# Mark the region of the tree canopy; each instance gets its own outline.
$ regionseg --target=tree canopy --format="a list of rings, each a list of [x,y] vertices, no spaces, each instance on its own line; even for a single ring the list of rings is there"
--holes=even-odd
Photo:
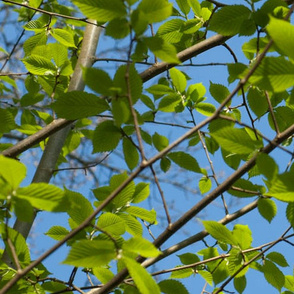
[[[0,230],[3,248],[0,264],[0,293],[122,293],[129,294],[190,293],[189,282],[191,278],[199,287],[199,293],[245,293],[251,278],[250,272],[258,272],[262,284],[269,284],[276,293],[294,294],[293,264],[288,260],[293,250],[294,202],[294,90],[294,27],[291,21],[294,4],[284,0],[205,1],[195,0],[28,0],[1,0],[0,5],[0,185]],[[48,230],[42,230],[42,222],[37,230],[55,243],[40,254],[35,254],[30,245],[41,249],[44,244],[37,239],[28,239],[30,232],[44,212],[52,224]],[[253,240],[260,231],[254,223],[268,222],[271,229],[276,218],[284,219],[288,226],[279,228],[279,237],[264,233],[258,244]],[[47,269],[47,262],[54,261],[54,252],[62,247],[66,256],[52,269]],[[70,266],[70,276],[57,277],[57,271],[65,265]]]

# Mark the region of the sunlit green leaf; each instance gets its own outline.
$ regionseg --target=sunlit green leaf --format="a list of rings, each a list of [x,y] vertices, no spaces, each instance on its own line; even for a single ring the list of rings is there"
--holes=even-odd
[[[155,223],[156,223],[156,211],[153,209],[150,211],[140,207],[129,206],[131,207],[126,208],[125,211],[132,215],[136,217],[144,220],[152,224]]]
[[[293,173],[289,172],[287,172],[276,176],[270,186],[269,191],[265,193],[265,196],[270,196],[282,201],[289,202],[293,202],[294,200],[294,188]]]
[[[212,237],[221,242],[227,243],[233,245],[237,245],[238,243],[238,241],[234,236],[231,231],[230,231],[223,225],[215,221],[203,221],[203,224],[205,228]]]
[[[232,153],[243,154],[249,154],[255,150],[256,148],[256,141],[252,140],[248,134],[245,130],[246,129],[240,129],[228,127],[224,127],[214,132],[211,132],[211,136],[218,142],[221,147]]]
[[[209,27],[210,29],[226,36],[234,35],[239,33],[244,21],[248,18],[250,14],[250,10],[245,6],[241,5],[229,5],[223,7],[214,14],[210,22],[210,26]]]
[[[277,207],[274,201],[270,199],[264,198],[260,198],[258,201],[258,210],[261,215],[270,223],[273,219],[275,216],[277,212]]]
[[[288,267],[289,265],[287,261],[283,255],[281,253],[277,252],[270,252],[270,253],[266,255],[266,258],[277,264],[282,267]]]
[[[169,280],[164,280],[159,282],[159,284],[158,284],[162,293],[171,294],[179,294],[177,293],[185,294],[189,294],[189,293],[186,288],[180,281],[176,280],[168,279]]]
[[[142,256],[145,257],[158,257],[156,256],[160,255],[160,251],[150,242],[142,237],[136,236],[124,242],[122,249],[128,252],[132,252]]]
[[[121,235],[125,233],[125,228],[124,221],[118,216],[112,213],[103,213],[99,218],[97,224],[98,228],[100,228],[104,231],[110,234],[119,235]]]
[[[146,199],[149,196],[150,192],[149,183],[145,183],[141,182],[143,183],[138,183],[135,188],[135,193],[134,191],[132,203],[139,203]]]
[[[64,211],[68,209],[66,201],[63,190],[53,185],[44,183],[33,183],[28,186],[23,188],[19,188],[16,193],[16,197],[25,199],[31,203],[34,207],[42,210],[51,211]]]
[[[192,171],[197,173],[201,173],[201,171],[197,161],[196,160],[196,159],[189,154],[184,152],[179,151],[177,152],[172,152],[168,154],[168,157],[174,162],[181,167],[187,170]]]
[[[171,44],[170,44],[163,39],[157,36],[153,36],[155,37],[150,37],[145,39],[146,44],[156,57],[160,58],[161,60],[169,63],[173,63],[177,64],[180,63],[179,58],[178,60],[177,53],[175,47]]]
[[[51,30],[51,35],[59,42],[65,46],[70,47],[76,47],[74,40],[73,34],[69,32],[64,29],[56,29],[58,28]]]
[[[96,115],[105,111],[109,108],[108,104],[105,100],[100,98],[93,94],[88,93],[79,91],[68,92],[63,94],[52,106],[58,115],[60,117],[67,118],[65,119],[73,120],[90,116]]]
[[[290,49],[294,47],[294,41],[292,37],[294,33],[294,26],[286,21],[284,20],[280,20],[273,17],[270,17],[270,21],[267,27],[266,26],[267,31],[272,39],[273,39],[275,44],[285,55],[291,57],[289,58],[294,59],[294,55],[293,50]]]
[[[159,22],[164,20],[171,15],[172,11],[172,4],[167,1],[163,0],[152,1],[148,0],[142,0],[138,7],[144,14],[144,17],[149,21],[147,22],[152,23]]]
[[[283,57],[265,57],[259,66],[250,78],[249,81],[253,84],[265,90],[276,92],[281,92],[285,90],[294,85],[294,64]]]
[[[56,67],[50,60],[44,57],[36,55],[31,55],[22,60],[28,71],[33,74],[38,75],[55,75],[56,73],[57,68]]]
[[[93,153],[100,152],[110,151],[116,148],[122,136],[122,135],[119,128],[118,128],[114,125],[113,121],[107,120],[102,122],[97,126],[97,127],[94,132],[93,139]]]
[[[83,240],[74,243],[71,248],[69,253],[67,257],[63,262],[63,263],[79,267],[85,267],[90,268],[108,264],[110,261],[116,257],[116,252],[114,244],[112,241],[100,240]]]
[[[139,154],[137,149],[134,145],[129,139],[125,138],[123,140],[123,149],[125,160],[130,170],[134,169],[138,164],[139,160]]]
[[[73,3],[78,6],[81,11],[89,18],[94,19],[102,23],[106,22],[118,17],[124,16],[126,13],[126,9],[122,1],[118,0],[111,0],[113,1],[105,0],[73,0]]]
[[[8,158],[1,155],[0,158],[0,176],[14,189],[16,189],[20,184],[25,177],[26,175],[26,169],[25,165],[18,161],[14,159]]]
[[[160,294],[160,290],[158,285],[147,271],[147,270],[134,260],[126,257],[125,258],[124,256],[123,261],[127,268],[131,277],[132,277],[136,285],[142,294],[151,294],[149,293],[156,294]]]
[[[285,282],[285,276],[275,264],[267,260],[266,260],[263,266],[263,272],[266,279],[271,285],[280,291],[283,286]]]
[[[61,226],[54,226],[52,227],[44,234],[50,237],[55,240],[59,241],[63,239],[69,232],[67,229]]]
[[[172,82],[175,87],[179,92],[183,92],[185,89],[187,85],[187,81],[186,77],[182,72],[175,68],[173,68],[169,70],[170,75]]]

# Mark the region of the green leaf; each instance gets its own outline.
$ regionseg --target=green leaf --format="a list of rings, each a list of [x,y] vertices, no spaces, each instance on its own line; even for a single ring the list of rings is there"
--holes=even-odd
[[[143,87],[142,86],[142,80],[135,67],[134,64],[132,64],[128,66],[127,65],[123,65],[118,68],[115,74],[113,82],[113,87],[116,88],[120,89],[119,94],[120,96],[124,95],[127,97],[128,93],[130,94],[132,101],[134,105],[141,96]]]
[[[47,36],[45,30],[44,31],[44,32],[39,33],[32,36],[26,40],[25,41],[23,45],[24,53],[25,51],[25,56],[29,56],[35,48],[39,46],[46,45],[47,41]]]
[[[169,280],[164,280],[159,282],[158,284],[162,293],[171,294],[179,294],[177,293],[185,294],[189,294],[189,293],[186,288],[181,282],[176,280],[168,279]]]
[[[112,203],[116,208],[120,208],[123,207],[129,203],[133,197],[135,190],[135,184],[132,180],[121,192],[119,192],[115,198],[112,202]],[[129,176],[125,173],[117,175],[116,175],[111,178],[110,183],[110,187],[112,191],[113,191],[121,185],[128,177]]]
[[[262,186],[257,185],[252,183],[251,181],[247,180],[240,178],[242,179],[238,179],[234,184],[233,187],[237,188],[239,189],[229,189],[228,192],[233,195],[239,197],[252,197],[257,195],[261,193],[260,191]]]
[[[294,124],[294,109],[284,106],[279,106],[274,109],[274,115],[275,117],[280,131],[283,131]],[[275,130],[275,126],[273,122],[271,114],[269,112],[268,117],[269,124],[273,130]]]
[[[228,64],[228,70],[229,74],[228,81],[230,83],[234,82],[235,80],[240,78],[242,73],[244,73],[245,70],[247,70],[247,66],[245,64],[239,63],[235,63],[231,64]]]
[[[155,56],[159,58],[163,61],[168,63],[172,63],[176,64],[180,63],[180,61],[177,56],[177,52],[175,47],[171,44],[170,44],[163,39],[157,36],[152,36],[154,37],[145,38],[144,40],[148,48],[152,51]]]
[[[155,223],[156,223],[156,211],[153,209],[150,211],[143,208],[139,207],[130,206],[125,209],[125,211],[133,216],[144,220],[152,224]]]
[[[198,274],[211,286],[213,285],[213,275],[209,272],[205,270],[198,270]]]
[[[277,207],[274,201],[270,199],[264,198],[260,198],[258,201],[258,210],[261,215],[262,216],[270,223],[273,219],[275,216],[277,212]]]
[[[148,257],[156,257],[160,255],[161,253],[151,242],[139,236],[136,236],[124,242],[122,249],[126,252],[136,253],[137,254],[147,258]]]
[[[294,226],[294,202],[289,202],[291,203],[288,203],[286,211],[286,215],[287,219],[293,228]]]
[[[235,277],[234,280],[234,285],[235,289],[239,292],[238,293],[242,294],[246,288],[247,281],[246,280],[246,276],[243,276],[239,277]]]
[[[71,203],[71,207],[68,207],[67,212],[68,214],[77,225],[81,224],[87,217],[93,213],[93,208],[89,200],[80,193],[72,191],[66,189],[65,192],[66,196],[68,199],[69,203]]]
[[[285,278],[285,282],[284,287],[289,290],[294,291],[294,276],[286,275]],[[289,292],[282,292],[286,294]],[[289,294],[293,294],[291,293],[293,292],[289,293]]]
[[[167,147],[169,145],[169,141],[166,137],[161,135],[156,132],[155,132],[153,136],[152,137],[153,144],[158,151],[160,151]]]
[[[110,261],[116,257],[116,250],[113,242],[104,240],[81,240],[83,241],[78,241],[73,244],[67,257],[63,262],[65,264],[74,265],[72,266],[91,268],[108,264]]]
[[[271,185],[268,192],[265,193],[265,196],[268,196],[273,197],[279,200],[287,202],[293,202],[294,200],[294,189],[293,172],[287,172],[276,176],[271,183]]]
[[[275,264],[270,261],[266,260],[262,268],[266,280],[274,287],[280,291],[281,291],[281,289],[284,285],[285,281],[285,277],[284,275]]]
[[[162,157],[160,161],[160,167],[163,172],[167,172],[169,170],[171,165],[171,161],[166,157]]]
[[[123,138],[123,151],[126,163],[130,170],[132,170],[138,165],[139,159],[139,154],[137,149],[134,145],[129,139],[125,138]]]
[[[113,121],[109,120],[108,120],[101,122],[96,128],[93,135],[93,153],[100,152],[110,151],[116,148],[122,136],[120,129],[114,125]]]
[[[252,140],[250,136],[248,134],[245,129],[238,129],[230,127],[224,127],[214,132],[210,133],[212,137],[216,140],[221,147],[230,152],[233,153],[244,155],[249,154],[256,150],[256,141]]]
[[[184,23],[184,21],[180,19],[172,19],[165,22],[158,28],[157,35],[158,36],[165,40],[167,42],[173,44],[180,42],[183,35],[183,33],[181,30],[182,27]]]
[[[161,84],[157,84],[159,85],[154,85],[146,89],[148,92],[154,95],[157,95],[161,97],[161,96],[171,93],[175,93],[174,90],[169,87],[169,86]]]
[[[242,5],[229,5],[223,7],[216,12],[213,16],[210,22],[209,29],[210,29],[216,32],[225,36],[231,36],[239,33],[242,27],[244,21],[249,18],[251,11],[246,7]]]
[[[267,256],[266,254],[266,258],[277,264],[282,267],[288,267],[289,265],[285,258],[281,253],[277,252],[270,252]]]
[[[121,97],[117,99],[113,98],[111,102],[112,108],[112,112],[115,123],[115,124],[117,127],[121,127],[122,124],[127,122],[129,121],[131,117],[131,113],[129,105],[129,102],[128,102],[126,97]]]
[[[106,212],[108,213],[103,213],[99,218],[97,224],[97,226],[100,230],[100,228],[104,231],[110,234],[117,235],[123,235],[125,232],[125,225],[123,220],[118,216],[112,213]]]
[[[162,21],[169,17],[172,13],[172,4],[165,0],[149,1],[151,0],[142,0],[138,7],[144,14],[145,19],[149,22],[147,23],[153,23]]]
[[[188,0],[188,3],[192,9],[195,15],[199,17],[201,16],[201,6],[198,0]]]
[[[234,236],[231,231],[230,231],[223,225],[215,221],[203,221],[203,224],[208,233],[214,238],[218,241],[228,244],[235,245],[239,244],[238,243],[238,241]]]
[[[184,152],[178,151],[180,152],[172,152],[168,154],[168,158],[169,158],[175,163],[181,167],[187,170],[192,171],[197,173],[201,173],[201,170],[196,159],[189,154]]]
[[[159,110],[165,112],[174,112],[176,108],[182,101],[181,95],[173,93],[165,96],[161,99],[159,104],[158,107]]]
[[[0,231],[2,236],[2,240],[4,240],[5,244],[5,248],[6,248],[11,259],[11,260],[15,260],[12,256],[10,247],[11,248],[7,243],[7,238],[9,237],[10,240],[14,247],[15,252],[17,256],[18,261],[19,261],[21,266],[25,267],[29,265],[31,261],[30,256],[30,252],[25,239],[22,234],[21,234],[15,230],[9,227],[4,227],[3,222],[0,228],[0,229]],[[7,235],[8,232],[8,236]]]
[[[250,108],[258,118],[260,117],[267,112],[269,106],[264,93],[263,93],[259,90],[256,88],[250,88],[247,95],[247,100]]]
[[[105,34],[106,35],[110,36],[113,38],[118,39],[122,39],[129,35],[130,29],[130,25],[127,19],[123,18],[121,19],[117,18],[112,20],[111,20],[106,27]]]
[[[248,226],[248,225],[235,224],[233,231],[233,235],[238,242],[239,245],[242,250],[250,248],[251,245],[253,240],[252,235],[252,233]]]
[[[186,15],[190,12],[190,5],[189,5],[187,0],[176,0],[177,3],[181,11]]]
[[[227,87],[224,86],[224,85],[212,83],[210,80],[210,85],[209,89],[210,93],[215,100],[219,103],[221,103],[227,98],[230,93],[230,92]]]
[[[52,227],[44,234],[50,237],[55,240],[59,241],[63,239],[69,232],[67,229],[61,226],[54,226]]]
[[[111,271],[110,269],[102,267],[96,267],[92,269],[93,273],[96,277],[101,283],[105,284],[109,281],[114,277],[114,275]]]
[[[265,57],[259,66],[250,78],[249,82],[265,90],[276,92],[281,92],[285,90],[294,85],[294,64],[283,57]]]
[[[210,116],[215,112],[216,108],[213,104],[200,102],[195,105],[195,109],[200,113],[203,115],[208,116]]]
[[[232,248],[230,251],[230,256],[226,259],[228,260],[228,264],[227,264],[230,275],[234,275],[236,272],[242,268],[244,260],[243,259],[244,257],[238,248]],[[245,275],[249,268],[250,267],[244,267],[236,276],[236,277],[240,277]]]
[[[135,188],[135,193],[134,191],[132,203],[139,203],[143,201],[147,198],[148,198],[149,194],[150,194],[150,190],[149,183],[138,183]]]
[[[141,224],[136,218],[131,215],[125,213],[121,213],[117,215],[125,221],[125,227],[127,232],[134,236],[142,236],[143,232],[143,229]]]
[[[28,186],[23,188],[19,188],[16,192],[16,197],[20,198],[25,199],[31,203],[35,208],[47,211],[52,211],[56,212],[61,211],[66,211],[68,207],[67,206],[66,198],[64,196],[64,191],[61,189],[53,185],[44,183],[33,183]]]
[[[71,120],[73,120],[95,115],[96,115],[105,111],[110,108],[105,100],[98,97],[96,95],[80,91],[73,91],[65,93],[60,97],[59,97],[57,101],[52,104],[52,107],[56,112],[58,116]]]
[[[36,55],[29,55],[31,56],[25,58],[22,60],[28,71],[33,74],[38,75],[55,75],[57,70],[57,68],[51,61],[51,60],[45,57],[40,56]]]
[[[187,265],[195,263],[200,261],[200,259],[196,254],[190,253],[185,253],[177,256],[179,257],[181,262],[183,263],[181,264]]]
[[[278,173],[279,171],[278,166],[272,157],[271,157],[267,154],[263,153],[260,153],[257,158],[256,162],[259,172],[263,174],[268,180],[272,180]]]
[[[187,85],[187,81],[186,77],[182,72],[175,68],[171,68],[169,71],[170,76],[173,84],[178,91],[182,93],[183,92],[185,91]]]
[[[63,45],[67,47],[72,47],[76,48],[76,46],[74,40],[73,34],[68,31],[67,31],[64,29],[60,29],[54,28],[53,30],[52,28],[50,32],[53,38],[54,38]]]
[[[266,28],[270,36],[273,40],[275,44],[284,54],[292,59],[294,59],[294,55],[293,50],[290,49],[294,47],[294,41],[292,37],[294,33],[294,26],[288,22],[284,20],[277,19],[273,17],[270,17],[270,21]]]
[[[160,290],[158,285],[147,271],[147,270],[134,260],[126,257],[123,257],[123,261],[128,270],[130,275],[133,279],[137,287],[142,294],[151,294],[149,293],[156,294],[160,294]]]
[[[209,177],[203,176],[199,181],[199,189],[201,193],[202,194],[204,194],[211,190],[212,184],[211,179]]]
[[[113,1],[105,0],[73,0],[73,2],[81,11],[86,17],[97,20],[100,23],[104,23],[113,19],[116,18],[123,16],[126,14],[126,9],[122,1],[118,0],[111,0]]]
[[[83,68],[83,78],[87,86],[88,86],[94,91],[98,93],[106,96],[110,96],[112,94],[111,89],[112,85],[113,87],[113,82],[108,73],[100,69],[96,68]]]
[[[2,177],[13,189],[17,189],[20,184],[25,177],[26,175],[26,169],[25,165],[18,161],[14,159],[13,159],[0,155],[0,178]]]
[[[17,199],[13,199],[13,204],[15,215],[21,220],[25,222],[32,222],[34,218],[34,209],[30,202],[24,199],[18,198]],[[5,197],[6,199],[6,194]],[[2,191],[3,193],[3,190]]]

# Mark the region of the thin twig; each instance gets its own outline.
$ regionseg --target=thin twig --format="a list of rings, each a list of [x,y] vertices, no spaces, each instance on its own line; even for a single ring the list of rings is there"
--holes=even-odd
[[[165,212],[168,224],[169,226],[171,223],[171,218],[169,213],[167,204],[165,198],[163,190],[162,190],[159,182],[155,171],[152,165],[150,165],[150,169],[153,175],[154,179],[155,182],[161,197],[161,198]]]

